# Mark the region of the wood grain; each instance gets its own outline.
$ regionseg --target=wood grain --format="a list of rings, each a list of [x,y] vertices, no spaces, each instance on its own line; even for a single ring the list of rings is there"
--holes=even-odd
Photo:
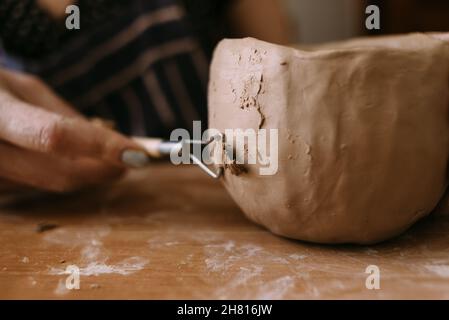
[[[69,196],[32,197],[16,202],[10,200],[0,208],[0,298],[7,299],[25,298],[64,299],[137,299],[340,299],[449,298],[449,219],[445,217],[432,217],[420,223],[407,233],[395,240],[376,246],[320,246],[289,240],[275,236],[245,219],[243,215],[217,181],[209,178],[195,167],[173,167],[169,165],[158,165],[148,170],[135,172],[119,183],[102,190],[92,190]],[[77,265],[81,272],[81,290],[66,290],[64,269],[69,265]],[[377,265],[381,272],[381,290],[368,290],[365,286],[367,265]],[[41,232],[36,227],[41,223],[53,224],[58,227]]]

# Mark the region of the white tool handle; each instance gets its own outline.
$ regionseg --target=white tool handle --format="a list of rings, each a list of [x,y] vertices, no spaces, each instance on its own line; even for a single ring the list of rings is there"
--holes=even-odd
[[[158,138],[150,138],[134,137],[131,139],[143,147],[150,157],[155,158],[161,158],[166,155],[161,153],[161,145],[163,142],[163,140]]]

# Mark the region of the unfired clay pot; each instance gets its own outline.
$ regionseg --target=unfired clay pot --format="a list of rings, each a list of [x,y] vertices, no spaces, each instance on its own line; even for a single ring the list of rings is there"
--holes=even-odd
[[[360,40],[301,50],[291,47],[278,46],[253,39],[223,40],[215,51],[211,69],[209,91],[209,127],[219,129],[279,129],[279,170],[274,176],[260,176],[258,165],[247,166],[247,173],[236,176],[227,171],[223,182],[233,198],[249,218],[277,234],[296,239],[322,243],[375,243],[398,235],[435,208],[446,190],[449,146],[449,46],[444,40],[444,35],[413,34],[404,36]]]

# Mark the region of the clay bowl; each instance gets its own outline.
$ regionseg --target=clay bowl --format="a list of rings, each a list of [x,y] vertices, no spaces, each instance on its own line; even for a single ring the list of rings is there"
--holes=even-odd
[[[237,176],[226,170],[223,181],[227,190],[248,217],[276,234],[296,239],[321,243],[375,243],[398,235],[435,208],[446,190],[449,149],[449,47],[439,35],[414,34],[402,36],[360,40],[306,49],[279,46],[249,38],[222,41],[216,49],[211,68],[209,91],[209,126],[223,132],[227,129],[278,129],[278,169],[276,174],[267,176],[260,174],[261,164],[247,165],[247,172]]]

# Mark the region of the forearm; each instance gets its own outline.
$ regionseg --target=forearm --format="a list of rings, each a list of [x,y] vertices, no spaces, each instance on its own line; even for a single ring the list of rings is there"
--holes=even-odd
[[[232,2],[228,12],[228,23],[233,36],[238,37],[245,37],[249,36],[274,43],[281,44],[287,44],[292,42],[295,38],[287,14],[283,11],[282,1],[278,0],[238,0]]]
[[[74,3],[76,1],[74,0],[37,0],[37,1],[40,6],[54,17],[57,18],[61,18],[65,13],[66,7]]]

